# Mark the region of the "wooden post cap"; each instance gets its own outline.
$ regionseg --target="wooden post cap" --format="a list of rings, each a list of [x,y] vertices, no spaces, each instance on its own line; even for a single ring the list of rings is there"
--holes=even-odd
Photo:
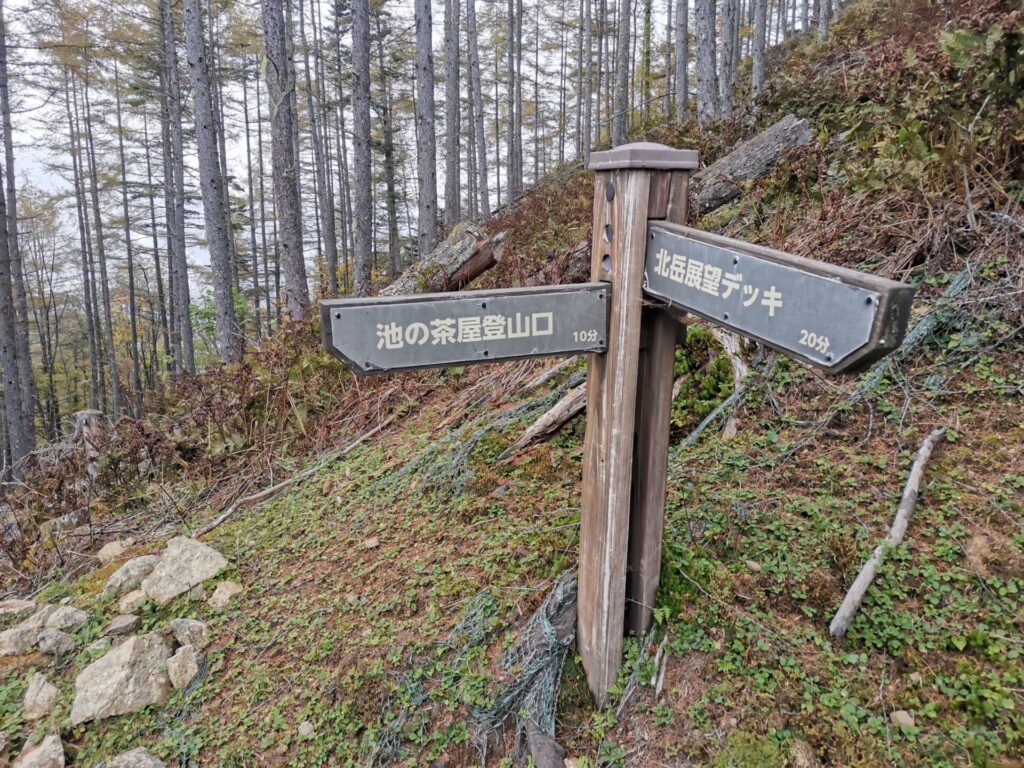
[[[621,145],[606,151],[592,152],[589,170],[640,169],[679,170],[695,169],[699,168],[698,151],[688,149],[675,149],[663,144],[650,142],[638,142]]]

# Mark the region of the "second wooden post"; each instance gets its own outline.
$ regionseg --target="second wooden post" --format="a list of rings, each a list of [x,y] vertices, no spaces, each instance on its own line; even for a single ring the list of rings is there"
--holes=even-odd
[[[675,321],[660,309],[645,314],[643,292],[648,218],[685,218],[687,172],[697,167],[697,152],[644,143],[627,145],[591,155],[591,169],[596,170],[591,277],[610,284],[610,320],[606,354],[590,356],[588,376],[587,429],[584,452],[579,579],[578,644],[589,686],[597,705],[603,706],[620,669],[626,614],[627,562],[632,567],[630,627],[635,630],[649,622],[660,556],[675,327]],[[638,386],[643,383],[643,399],[638,403]]]

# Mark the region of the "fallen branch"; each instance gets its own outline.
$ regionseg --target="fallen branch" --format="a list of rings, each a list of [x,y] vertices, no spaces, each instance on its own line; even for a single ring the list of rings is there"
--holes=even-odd
[[[240,509],[244,506],[267,500],[291,485],[313,475],[325,466],[342,457],[354,450],[367,440],[383,430],[397,418],[397,414],[393,414],[375,427],[367,432],[345,447],[330,454],[313,467],[303,471],[277,484],[253,494],[237,500],[229,506],[225,512],[202,528],[196,534],[196,538],[202,537],[211,532],[229,519]]]
[[[764,176],[790,149],[807,144],[811,138],[811,132],[807,121],[789,114],[751,139],[741,144],[734,150],[705,169],[695,174],[691,182],[690,209],[697,216],[706,214],[739,197],[742,183]]]
[[[380,291],[380,296],[395,296],[418,293],[442,292],[459,290],[481,274],[499,262],[504,252],[506,237],[504,232],[490,236],[479,226],[469,223],[463,223],[456,226],[444,241],[437,246],[435,250],[404,272],[392,283]]]
[[[749,371],[749,367],[741,355],[741,341],[738,335],[712,325],[711,330],[714,337],[724,349],[730,360],[733,378],[733,392],[739,391]],[[723,439],[728,440],[735,436],[737,432],[736,421],[736,410],[729,415],[723,430]]]
[[[842,638],[863,601],[867,591],[873,580],[887,550],[898,546],[904,538],[917,501],[924,470],[936,443],[946,432],[945,427],[932,431],[923,442],[913,464],[892,526],[886,539],[876,547],[872,555],[864,566],[852,585],[829,626],[830,634],[835,638]]]
[[[574,355],[560,361],[555,365],[545,369],[523,386],[522,391],[527,392],[539,387],[553,379],[577,362],[579,355]]]

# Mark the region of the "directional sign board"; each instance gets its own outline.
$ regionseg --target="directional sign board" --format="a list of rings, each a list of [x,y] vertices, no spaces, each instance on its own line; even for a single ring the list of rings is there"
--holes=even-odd
[[[323,345],[357,374],[366,374],[588,352],[606,351],[610,286],[604,282],[573,285],[428,294],[408,296],[321,301]]]
[[[648,295],[703,317],[835,374],[860,370],[898,347],[906,330],[914,289],[904,284],[677,225],[660,223],[649,225],[643,291]]]

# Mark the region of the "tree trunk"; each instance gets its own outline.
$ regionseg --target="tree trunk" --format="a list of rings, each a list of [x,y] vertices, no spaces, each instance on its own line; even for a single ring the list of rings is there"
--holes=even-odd
[[[582,144],[582,159],[585,166],[589,166],[592,143],[593,123],[593,104],[594,78],[592,0],[581,0],[582,8],[582,50],[580,60],[581,82],[579,98],[582,102],[581,110],[582,114],[581,140]]]
[[[30,362],[20,360],[17,347],[17,322],[12,285],[10,243],[7,228],[7,214],[4,190],[0,186],[0,365],[2,369],[3,403],[7,439],[10,445],[12,473],[16,478],[21,476],[20,464],[33,448],[34,439],[27,429],[20,377],[20,367]]]
[[[353,7],[353,20],[352,39],[354,83],[353,89],[353,132],[355,179],[353,213],[355,232],[354,257],[354,289],[357,296],[367,296],[371,289],[372,259],[372,239],[370,125],[370,73],[369,69],[370,53],[369,8],[368,0],[356,0]]]
[[[433,250],[438,241],[437,220],[436,144],[434,85],[434,66],[432,48],[432,13],[430,0],[415,0],[416,56],[416,123],[418,176],[418,251],[421,258]]]
[[[8,73],[8,51],[6,39],[6,25],[2,0],[0,0],[0,113],[2,120],[6,182],[7,222],[11,272],[16,316],[15,341],[19,358],[23,363],[19,370],[19,377],[24,415],[24,428],[34,449],[35,445],[34,404],[37,400],[29,338],[29,328],[23,260],[19,243],[17,208],[17,194],[15,184],[15,170]]]
[[[721,43],[719,67],[719,116],[727,117],[732,113],[735,65],[738,54],[736,47],[736,34],[738,27],[738,0],[724,0],[723,6]]]
[[[137,418],[142,412],[142,390],[139,351],[136,292],[134,272],[134,262],[133,245],[131,235],[127,172],[124,145],[124,136],[121,115],[121,103],[119,77],[117,62],[115,59],[114,68],[115,113],[121,176],[121,185],[125,243],[128,278],[129,298],[128,305],[130,328],[130,353],[132,365],[132,379],[134,411]]]
[[[272,171],[277,227],[277,238],[284,281],[283,298],[284,310],[294,323],[306,318],[310,304],[302,238],[301,208],[299,196],[298,177],[299,173],[296,146],[295,77],[289,58],[289,44],[281,0],[262,0],[262,10],[266,51],[266,83],[271,115]]]
[[[716,33],[715,0],[696,0],[695,4],[697,47],[697,76],[698,80],[697,97],[698,121],[704,126],[718,116],[718,89],[716,69],[715,40]]]
[[[615,91],[612,109],[612,146],[620,145],[626,141],[629,125],[628,88],[630,65],[629,53],[630,47],[630,22],[632,10],[631,0],[620,0],[619,16],[617,30],[616,58],[615,69],[616,74],[615,83]]]
[[[688,18],[689,0],[676,0],[675,51],[676,59],[675,64],[676,120],[680,122],[686,118],[688,107],[689,86],[688,79],[688,61],[689,57],[688,40]]]
[[[300,23],[300,35],[303,47],[307,110],[309,116],[315,164],[316,192],[319,203],[319,221],[323,233],[324,251],[328,281],[328,290],[331,296],[338,296],[337,276],[338,260],[337,242],[334,213],[333,187],[329,182],[326,158],[326,133],[321,124],[320,111],[314,100],[314,87],[310,64],[309,47],[306,35],[303,6],[300,1],[299,13]]]
[[[194,342],[190,310],[191,302],[185,243],[185,208],[182,109],[175,29],[169,0],[160,0],[160,19],[163,35],[163,68],[166,110],[164,117],[167,128],[164,168],[168,221],[168,234],[171,293],[173,301],[172,323],[174,327],[175,351],[178,372],[195,373]]]
[[[386,196],[385,202],[388,224],[389,275],[392,280],[397,277],[401,269],[399,234],[397,218],[397,192],[393,127],[393,109],[389,84],[390,79],[385,68],[383,31],[381,27],[381,18],[378,14],[376,18],[377,34],[377,48],[379,75],[381,91],[381,103],[383,138],[383,147]]]
[[[459,0],[445,0],[444,22],[445,34],[444,38],[445,58],[445,200],[444,223],[447,230],[454,226],[461,220],[460,117],[460,70],[459,31],[460,13]]]
[[[516,66],[515,62],[516,16],[515,0],[508,0],[507,15],[507,80],[506,84],[507,108],[507,145],[506,150],[507,178],[506,183],[508,204],[511,204],[518,195],[521,183],[520,171],[516,166],[517,153],[516,148],[515,120],[516,104]]]
[[[474,104],[474,129],[476,149],[476,170],[478,178],[477,186],[479,198],[479,213],[482,218],[489,218],[491,211],[490,202],[486,134],[484,119],[484,105],[482,93],[481,73],[476,13],[476,0],[465,0],[467,17],[467,43],[470,59],[470,97]]]
[[[766,15],[767,11],[767,0],[753,0],[754,6],[754,21],[752,59],[752,97],[756,100],[763,90],[765,74]]]
[[[831,0],[820,0],[820,6],[818,16],[818,36],[821,43],[826,42],[829,34],[829,26],[831,14]]]

